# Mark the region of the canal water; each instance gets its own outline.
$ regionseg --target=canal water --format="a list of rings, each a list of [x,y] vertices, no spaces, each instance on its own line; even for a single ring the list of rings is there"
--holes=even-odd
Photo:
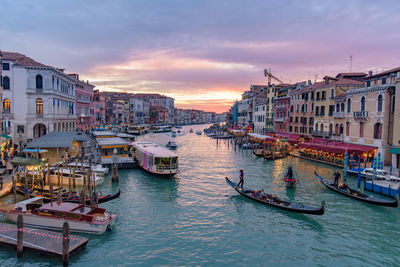
[[[143,140],[150,140],[163,145],[172,139],[180,147],[175,151],[179,155],[180,173],[169,179],[151,175],[139,169],[120,171],[120,184],[112,184],[108,176],[99,190],[105,193],[114,192],[122,188],[121,198],[101,205],[118,216],[114,230],[101,235],[87,235],[91,240],[81,253],[71,257],[71,266],[107,266],[196,265],[213,266],[232,265],[236,266],[253,265],[261,266],[278,264],[283,266],[336,265],[398,265],[400,260],[399,252],[400,212],[398,208],[377,207],[352,200],[325,189],[313,175],[314,170],[327,177],[332,177],[335,169],[329,166],[293,157],[272,161],[257,158],[248,151],[239,149],[226,140],[216,140],[188,132],[191,127],[194,131],[205,128],[205,125],[183,127],[177,137],[171,138],[170,133],[149,134],[139,138]],[[303,215],[286,212],[251,201],[237,194],[225,181],[226,175],[236,180],[242,167],[245,174],[245,186],[262,189],[285,198],[316,206],[320,206],[323,199],[327,202],[324,216]],[[0,266],[52,266],[62,264],[59,259],[24,252],[23,259],[17,259],[14,249],[0,248]],[[282,181],[282,173],[290,163],[300,178],[300,183],[296,191],[287,190]],[[350,184],[356,187],[357,179],[348,177]],[[0,200],[10,202],[10,197]]]

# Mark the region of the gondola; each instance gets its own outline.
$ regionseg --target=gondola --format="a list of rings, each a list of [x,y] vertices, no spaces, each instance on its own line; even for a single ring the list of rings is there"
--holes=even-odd
[[[118,192],[114,194],[108,194],[103,196],[99,196],[98,199],[98,204],[103,203],[115,199],[119,197],[121,193],[119,189]],[[36,197],[38,196],[42,198],[44,203],[48,203],[51,202],[50,194],[48,193],[44,193],[43,195],[38,192],[36,193],[38,194],[30,194],[30,198]],[[67,197],[65,193],[62,196],[62,202],[77,203],[79,203],[79,196],[75,195],[70,198]],[[24,190],[21,188],[17,188],[16,192],[20,194],[24,195]],[[85,204],[90,205],[90,198],[86,198]],[[53,200],[53,201],[57,201],[57,197],[56,196]]]
[[[353,198],[360,201],[376,205],[382,206],[393,207],[397,207],[398,205],[398,201],[397,199],[393,200],[386,200],[377,198],[371,195],[366,194],[348,187],[345,189],[337,188],[334,184],[333,182],[327,180],[316,172],[314,170],[314,173],[321,183],[329,189],[336,192],[344,195],[348,197]]]
[[[264,155],[264,150],[262,149],[254,149],[253,152],[254,155],[259,157],[263,157]]]
[[[241,188],[235,188],[237,184],[226,177],[226,182],[236,190],[241,195],[264,204],[292,212],[298,213],[318,215],[324,215],[324,209],[325,203],[323,200],[321,208],[318,208],[304,205],[299,202],[290,202],[283,200],[279,199],[278,197],[267,194],[262,198],[256,197],[255,194],[256,194],[255,190],[250,189],[245,187]]]

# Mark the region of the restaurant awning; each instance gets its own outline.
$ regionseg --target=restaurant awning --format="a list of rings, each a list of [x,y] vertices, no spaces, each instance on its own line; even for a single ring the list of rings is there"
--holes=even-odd
[[[387,152],[394,154],[400,154],[400,148],[394,147],[393,147]]]
[[[325,152],[343,154],[347,152],[349,154],[361,154],[377,148],[375,147],[368,146],[362,145],[352,144],[341,142],[329,142],[325,143],[302,143],[298,144],[299,147],[309,149]]]

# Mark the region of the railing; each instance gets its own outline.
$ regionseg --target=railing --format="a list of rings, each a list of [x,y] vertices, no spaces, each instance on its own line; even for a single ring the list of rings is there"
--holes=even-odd
[[[334,118],[344,118],[345,117],[344,112],[334,112],[333,115]]]
[[[363,119],[368,117],[368,112],[366,111],[355,111],[357,112],[353,112],[353,115],[355,119]]]
[[[158,171],[173,170],[177,170],[178,168],[178,164],[172,164],[168,166],[162,166],[156,165],[156,170]]]
[[[325,131],[313,131],[310,133],[314,136],[330,137],[332,134],[331,132]]]

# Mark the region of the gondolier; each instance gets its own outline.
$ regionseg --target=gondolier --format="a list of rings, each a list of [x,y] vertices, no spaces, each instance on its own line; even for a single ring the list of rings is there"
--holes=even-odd
[[[334,174],[334,184],[337,188],[338,187],[340,179],[340,174],[338,170],[336,170],[336,172]]]
[[[244,174],[243,169],[240,169],[239,176],[239,181],[235,188],[236,189],[240,186],[242,188],[243,188],[244,180]]]

